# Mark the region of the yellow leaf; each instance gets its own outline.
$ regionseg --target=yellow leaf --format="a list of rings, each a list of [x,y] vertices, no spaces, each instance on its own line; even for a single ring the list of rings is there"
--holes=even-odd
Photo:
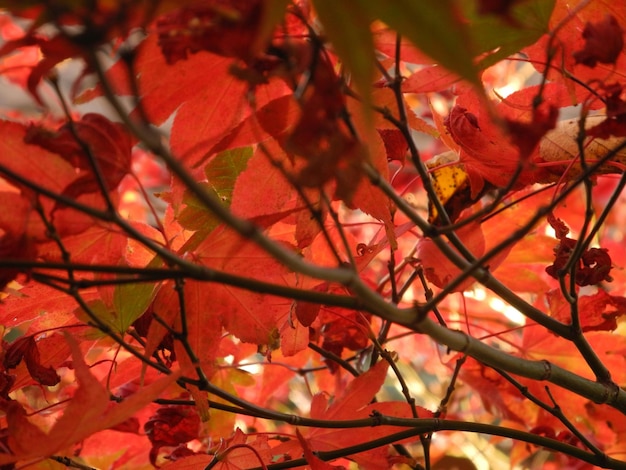
[[[455,152],[450,151],[439,155],[428,161],[426,165],[430,170],[431,183],[436,194],[439,200],[443,205],[451,219],[454,220],[463,209],[474,202],[471,198],[469,188],[469,177],[465,169],[463,164],[458,163],[458,157]],[[429,223],[435,223],[439,217],[433,201],[429,201]]]

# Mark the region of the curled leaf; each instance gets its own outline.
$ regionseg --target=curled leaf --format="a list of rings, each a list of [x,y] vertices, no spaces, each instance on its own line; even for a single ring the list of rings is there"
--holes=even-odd
[[[601,248],[590,248],[583,252],[578,261],[575,273],[575,283],[580,286],[594,285],[604,281],[610,282],[612,279],[610,272],[612,268],[612,261],[607,249]],[[562,270],[567,266],[577,244],[576,240],[563,236],[554,250],[555,254],[555,259],[554,263],[546,268],[546,273],[556,279],[563,275]]]
[[[471,190],[472,197],[477,196],[483,189],[485,181],[499,187],[504,187],[510,184],[511,178],[516,172],[521,163],[518,149],[508,139],[505,133],[490,117],[486,109],[471,109],[456,105],[445,120],[445,124],[451,137],[460,147],[460,161],[464,164],[470,178]],[[532,174],[530,178],[519,177],[515,187],[522,187],[532,182]],[[467,103],[469,104],[480,105],[477,103]],[[473,111],[479,111],[478,115]]]
[[[5,368],[15,368],[23,359],[32,378],[42,385],[53,386],[60,382],[60,378],[53,367],[46,367],[41,364],[40,356],[40,352],[33,336],[32,335],[20,338],[10,345],[3,360]]]
[[[579,321],[583,331],[614,331],[617,327],[617,318],[624,316],[626,313],[626,297],[610,295],[606,291],[599,289],[595,294],[580,296],[578,300]],[[563,296],[559,290],[549,291],[547,296],[551,314],[554,318],[567,324],[571,322],[571,305]]]
[[[470,189],[470,181],[469,176],[463,164],[458,163],[458,157],[455,152],[450,151],[438,155],[426,162],[430,177],[432,186],[439,200],[444,206],[451,221],[456,220],[463,210],[475,203],[478,197],[472,197]],[[437,211],[433,201],[429,201],[429,222],[436,224],[439,220],[440,216]]]
[[[161,406],[155,415],[151,416],[144,426],[145,431],[152,444],[152,448],[150,452],[150,459],[153,465],[155,465],[157,456],[160,449],[165,446],[175,446],[189,441],[197,437],[200,424],[200,418],[195,407],[179,405],[173,406]]]

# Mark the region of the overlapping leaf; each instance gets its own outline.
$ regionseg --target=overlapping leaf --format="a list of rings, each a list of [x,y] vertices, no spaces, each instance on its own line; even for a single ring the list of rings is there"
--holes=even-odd
[[[372,403],[373,398],[384,382],[387,373],[388,365],[385,361],[380,361],[368,371],[355,379],[350,383],[341,396],[330,403],[327,397],[322,394],[314,395],[311,407],[311,418],[336,420],[366,418],[376,412],[399,417],[412,417],[410,406],[405,403],[394,402]],[[313,450],[331,450],[375,439],[398,431],[403,428],[381,426],[362,432],[354,432],[350,433],[329,429],[314,429],[303,434]],[[357,454],[353,458],[362,468],[373,469],[388,468],[387,449],[377,449]],[[430,417],[432,413],[420,408],[417,413],[422,417]]]
[[[172,374],[161,379],[146,387],[141,394],[137,394],[113,408],[109,407],[109,394],[96,378],[90,372],[82,357],[82,353],[74,340],[68,340],[71,348],[78,386],[73,398],[63,414],[47,433],[28,420],[24,410],[17,401],[6,402],[4,406],[11,437],[9,445],[11,454],[6,453],[0,454],[0,463],[7,464],[16,461],[50,456],[68,446],[100,430],[109,428],[123,422],[126,418],[158,396],[164,389],[176,379],[176,375]],[[37,442],[37,446],[33,446],[32,442]]]
[[[242,290],[225,285],[214,285],[209,294],[202,285],[198,285],[197,289],[206,293],[208,303],[199,302],[198,308],[203,310],[202,305],[211,305],[211,315],[219,318],[226,329],[243,341],[276,346],[278,338],[278,319],[285,316],[291,306],[289,301],[264,294]],[[252,242],[241,238],[222,226],[211,233],[195,250],[195,256],[208,267],[233,274],[283,285],[289,285],[291,276],[287,269]]]

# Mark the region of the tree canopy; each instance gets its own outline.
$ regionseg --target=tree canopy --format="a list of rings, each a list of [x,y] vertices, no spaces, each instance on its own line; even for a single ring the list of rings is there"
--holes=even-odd
[[[626,184],[626,3],[603,0],[341,0],[88,0],[26,1],[0,0],[0,173],[0,469],[25,468],[310,469],[575,468],[626,468],[626,200],[621,192]]]

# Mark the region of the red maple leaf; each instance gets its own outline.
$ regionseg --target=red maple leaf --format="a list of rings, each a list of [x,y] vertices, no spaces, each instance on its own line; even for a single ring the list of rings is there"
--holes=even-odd
[[[109,192],[116,188],[122,179],[131,170],[131,152],[133,141],[123,127],[110,121],[100,114],[91,113],[85,115],[80,121],[66,124],[56,131],[51,132],[35,127],[31,127],[25,137],[26,143],[35,144],[59,155],[78,169],[82,171],[78,178],[66,187],[62,193],[67,196],[75,197],[81,194],[98,191],[99,187],[95,171],[93,166],[96,162]]]
[[[137,73],[140,98],[140,102],[148,118],[155,124],[162,124],[176,110],[184,105],[191,107],[190,114],[196,119],[194,126],[203,125],[197,120],[205,115],[205,111],[209,111],[208,119],[215,124],[225,120],[232,115],[237,116],[242,106],[233,103],[245,102],[241,97],[248,86],[242,82],[240,88],[234,83],[238,82],[227,71],[233,59],[221,57],[211,53],[191,55],[187,60],[177,62],[172,65],[167,63],[159,48],[156,35],[150,35],[137,47],[134,68]],[[133,88],[129,82],[125,60],[120,60],[107,70],[106,77],[117,94],[121,96],[133,96]],[[85,102],[102,95],[102,88],[96,87],[83,93],[78,98],[78,102]],[[218,108],[216,116],[212,114],[214,105],[212,101],[216,103],[224,102],[224,106]],[[183,121],[189,126],[189,117]],[[233,125],[239,122],[234,120]]]
[[[192,284],[197,291],[198,301],[198,315],[206,317],[206,304],[212,305],[210,316],[218,320],[230,332],[245,342],[268,345],[272,348],[276,346],[280,318],[286,318],[290,309],[291,302],[282,299],[225,285],[216,285],[209,292],[202,283]],[[243,239],[223,225],[212,231],[195,250],[194,254],[201,263],[211,268],[225,272],[244,276],[282,285],[291,283],[292,276],[286,268],[251,241]],[[201,318],[197,324],[200,332],[203,328]],[[222,334],[218,329],[217,334]]]
[[[547,110],[542,107],[537,107],[532,110],[532,119],[529,123],[508,119],[507,122],[507,129],[511,137],[511,142],[515,144],[519,150],[521,159],[528,159],[531,155],[543,136],[550,130],[556,126],[559,110],[556,106],[548,106]]]
[[[621,4],[615,9],[615,3],[609,0],[595,0],[578,9],[574,9],[566,2],[556,1],[550,21],[549,29],[555,32],[559,46],[551,63],[560,65],[544,71],[546,51],[553,39],[547,34],[524,50],[538,70],[545,72],[548,78],[564,85],[572,96],[576,96],[579,102],[589,98],[588,83],[600,83],[610,76],[612,81],[616,81],[622,84],[626,83],[624,74],[620,73],[626,63],[626,56],[619,44],[623,39],[619,31],[624,31],[626,18],[624,8]],[[602,102],[596,100],[592,107],[596,109],[603,106]],[[594,67],[587,66],[584,62],[594,63]],[[577,77],[576,81],[571,81],[570,76]],[[581,32],[588,30],[586,38]],[[567,74],[560,73],[567,69]]]
[[[20,47],[11,52],[9,46],[3,55],[0,49],[0,74],[7,79],[25,89],[27,86],[27,81],[32,69],[40,61],[40,51],[38,47],[33,45]],[[14,40],[18,40],[25,35],[24,30],[14,22],[14,18],[7,14],[2,14],[0,17],[0,38],[8,43]]]
[[[581,295],[578,299],[579,322],[583,331],[614,331],[617,327],[617,318],[621,317],[626,314],[626,298],[619,296],[610,295],[601,288],[595,294],[589,295]],[[559,290],[553,290],[548,293],[548,299],[552,316],[562,322],[567,324],[571,323],[571,305],[568,303]]]
[[[168,351],[167,359],[172,362],[176,360],[176,356],[174,348],[174,339],[171,331],[166,331],[163,327],[162,331],[165,335],[163,337],[154,349],[151,344],[146,344],[146,350],[148,355],[152,355],[153,349],[161,350],[165,355],[165,351]],[[147,338],[151,330],[150,329],[153,323],[157,323],[154,320],[154,316],[155,300],[153,302],[147,311],[132,324],[133,327],[139,336]]]
[[[35,145],[26,144],[25,139],[28,128],[20,123],[8,121],[0,121],[0,132],[4,137],[0,142],[0,163],[5,168],[18,175],[26,176],[29,182],[55,192],[60,192],[76,178],[76,173],[73,167],[59,155],[48,151]],[[14,183],[16,187],[21,188],[18,183]],[[11,181],[10,177],[6,178]]]
[[[284,145],[287,151],[295,154],[304,160],[304,167],[300,169],[296,177],[296,183],[306,187],[319,188],[334,178],[337,182],[336,197],[340,199],[350,199],[357,187],[362,175],[361,165],[366,155],[366,150],[352,135],[341,118],[346,106],[346,100],[341,86],[341,82],[334,69],[333,63],[327,57],[319,57],[316,64],[309,84],[300,101],[302,112],[300,117],[284,140]]]
[[[33,336],[25,336],[15,341],[6,351],[3,362],[4,367],[8,369],[16,367],[23,359],[32,378],[43,385],[53,386],[59,383],[60,379],[53,367],[44,367],[40,361],[40,352]]]
[[[612,136],[621,137],[626,137],[626,100],[621,97],[625,87],[619,83],[610,84],[610,85],[605,85],[600,93],[603,95],[603,100],[606,105],[606,119],[586,130],[587,136],[596,137],[602,139],[608,139]]]
[[[410,406],[404,402],[392,402],[372,403],[373,398],[383,384],[387,373],[388,363],[380,361],[365,373],[354,379],[347,387],[340,396],[330,401],[326,395],[321,393],[314,396],[311,405],[311,417],[315,419],[340,420],[346,420],[364,418],[379,414],[408,418],[413,417]],[[316,428],[301,432],[311,449],[324,451],[336,449],[369,441],[400,431],[405,428],[387,426],[379,426],[362,430],[356,430],[351,431]],[[351,457],[362,469],[389,469],[388,451],[385,447],[372,450],[360,453]],[[282,446],[275,448],[274,452],[294,453],[301,447],[299,443],[291,441]],[[419,417],[432,417],[432,412],[418,406],[416,410]]]
[[[396,160],[404,163],[405,156],[408,150],[408,144],[401,131],[397,129],[377,129],[383,141],[387,155],[388,160]]]
[[[575,274],[575,281],[577,285],[584,286],[598,284],[604,281],[608,282],[612,281],[610,274],[612,267],[612,261],[607,249],[599,248],[588,248],[583,251],[577,263]],[[546,272],[555,279],[557,279],[564,274],[560,271],[568,264],[577,244],[577,240],[567,237],[568,231],[564,224],[561,220],[551,216],[548,220],[555,230],[559,242],[554,250],[555,256],[554,263],[546,268]]]
[[[375,23],[372,25],[373,33],[373,37],[376,49],[387,56],[393,58],[396,56],[396,44],[398,37],[397,32],[380,23]],[[425,54],[410,41],[402,35],[400,45],[400,56],[402,61],[415,64],[432,64],[433,60]]]
[[[402,84],[403,91],[407,93],[420,93],[439,92],[450,88],[462,79],[458,75],[438,65],[424,67],[411,74]]]
[[[573,53],[576,63],[581,63],[589,67],[595,67],[598,62],[607,64],[614,63],[622,52],[624,45],[623,31],[616,18],[612,14],[608,14],[600,21],[587,23],[583,31],[582,36],[585,40],[585,45],[583,49]]]
[[[504,187],[512,183],[512,189],[519,189],[544,179],[545,170],[535,165],[535,160],[539,160],[536,154],[535,149],[546,132],[555,126],[559,107],[571,104],[571,99],[560,86],[551,85],[549,91],[539,107],[533,104],[537,99],[538,87],[529,87],[511,95],[496,105],[492,109],[471,90],[461,95],[445,121],[446,128],[460,149],[460,159],[469,174],[472,197],[480,193],[485,180],[498,187]],[[510,180],[519,171],[516,181]]]
[[[266,465],[271,462],[272,456],[272,449],[270,448],[267,435],[263,435],[253,436],[247,435],[237,428],[233,436],[223,442],[223,449],[220,449],[217,456],[219,463],[213,467],[217,470],[234,470],[252,468]]]
[[[197,437],[200,425],[200,418],[195,407],[191,406],[175,405],[163,406],[158,409],[156,414],[151,417],[143,427],[152,445],[150,453],[150,460],[153,465],[156,465],[157,456],[161,448],[166,446],[171,447],[175,447],[180,444],[185,443]]]
[[[24,234],[14,235],[9,232],[1,233],[4,231],[0,230],[0,259],[9,259],[26,261],[35,259],[37,252],[32,240]],[[8,283],[15,279],[20,272],[28,272],[28,269],[0,267],[0,292],[6,287]]]
[[[370,327],[369,323],[371,315],[356,311],[345,309],[325,307],[321,309],[319,317],[323,326],[320,333],[323,340],[322,348],[327,350],[341,357],[342,351],[346,349],[355,351],[364,348],[369,343],[368,332]],[[334,361],[326,361],[331,372],[336,372],[339,366]]]
[[[54,67],[64,60],[83,55],[83,50],[65,36],[59,35],[49,37],[41,36],[32,29],[22,36],[7,42],[0,49],[0,57],[9,55],[15,51],[28,52],[37,51],[36,55],[29,61],[18,64],[22,70],[16,78],[21,81],[26,75],[26,85],[29,92],[39,104],[43,104],[37,88],[43,78],[53,73]],[[24,61],[24,56],[20,55]]]
[[[173,63],[187,57],[188,53],[195,53],[201,51],[209,51],[220,55],[245,59],[256,54],[252,46],[256,39],[262,15],[262,2],[258,0],[213,0],[175,11],[159,17],[156,23],[156,28],[159,38],[159,44],[168,63]]]
[[[480,396],[485,409],[491,413],[512,421],[522,423],[524,422],[524,413],[519,402],[517,390],[499,374],[488,367],[472,358],[467,358],[460,372],[460,376],[464,382],[474,389]],[[493,393],[494,390],[498,390],[498,393]]]
[[[475,113],[476,108],[466,108],[460,105],[456,105],[445,120],[446,127],[451,136],[460,147],[460,158],[469,173],[472,192],[472,196],[479,194],[484,184],[483,179],[488,181],[497,186],[502,187],[508,185],[519,164],[518,152],[512,144],[508,143],[503,131],[488,120],[480,119]]]
[[[432,240],[428,238],[420,240],[416,254],[416,258],[421,264],[428,280],[438,287],[442,288],[461,273],[461,270],[455,265],[437,248]],[[478,258],[484,253],[485,247],[485,239],[479,222],[472,222],[457,230],[457,234],[466,247]],[[473,278],[468,278],[455,288],[455,291],[462,291],[466,289],[475,282]]]
[[[304,457],[312,470],[344,470],[346,467],[332,465],[318,458],[312,450],[308,442],[300,432],[299,430],[296,430],[296,434],[301,446],[302,446]]]
[[[178,375],[174,374],[163,377],[141,389],[141,393],[135,393],[121,403],[110,406],[110,394],[92,373],[84,361],[78,344],[71,337],[65,336],[72,353],[72,360],[78,385],[72,399],[67,406],[63,413],[49,429],[49,433],[44,432],[40,427],[28,420],[25,409],[16,401],[0,402],[6,414],[9,438],[9,452],[0,454],[0,465],[6,464],[20,460],[28,460],[51,456],[93,434],[101,430],[111,428],[124,422],[138,410],[144,407],[162,393],[165,388],[171,385]],[[38,444],[33,447],[33,441]]]

